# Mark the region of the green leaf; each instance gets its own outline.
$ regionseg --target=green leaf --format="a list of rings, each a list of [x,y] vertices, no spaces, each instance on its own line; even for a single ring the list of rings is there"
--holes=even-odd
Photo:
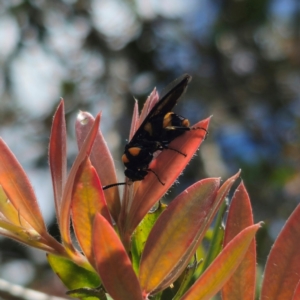
[[[50,265],[53,270],[58,276],[66,286],[68,289],[72,290],[85,287],[94,288],[99,287],[101,283],[98,274],[87,270],[77,265],[71,261],[67,259],[56,256],[51,254],[47,254],[47,258]]]
[[[107,297],[102,287],[98,288],[81,288],[69,291],[65,294],[74,298],[78,298],[86,300],[107,300]]]
[[[139,266],[141,255],[148,237],[148,236],[156,221],[161,214],[167,207],[166,205],[159,202],[156,209],[151,210],[145,217],[139,225],[133,234],[131,247],[132,259],[133,267],[136,273],[138,273]]]
[[[195,272],[198,266],[198,264],[196,259],[194,256],[193,262],[188,265],[181,276],[180,281],[180,286],[176,294],[173,298],[172,300],[177,300],[181,299],[182,295],[187,291],[190,286]]]
[[[220,209],[217,215],[216,221],[214,225],[214,230],[213,228],[211,240],[208,252],[206,257],[202,265],[201,264],[202,267],[201,272],[205,271],[206,269],[213,261],[218,255],[221,252],[224,234],[224,229],[222,224],[224,215],[226,211],[227,207],[227,204],[225,200],[222,204]]]

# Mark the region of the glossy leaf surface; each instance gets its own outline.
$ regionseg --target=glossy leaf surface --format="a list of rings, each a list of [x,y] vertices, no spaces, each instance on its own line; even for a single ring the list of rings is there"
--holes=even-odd
[[[299,204],[287,221],[275,242],[272,248],[268,258],[265,270],[261,294],[261,300],[266,300],[273,299],[271,300],[291,299],[300,279],[300,235],[300,228],[299,224],[300,216],[300,206]]]
[[[114,300],[124,300],[128,299],[135,300],[143,300],[141,289],[137,278],[135,274],[130,260],[119,238],[111,225],[104,217],[98,214],[95,217],[93,236],[93,251],[95,256],[96,266],[104,287]]]
[[[242,260],[248,249],[250,244],[254,237],[256,232],[259,228],[261,224],[257,224],[249,227],[240,232],[235,238],[231,240],[219,255],[214,261],[206,270],[202,275],[182,298],[181,300],[210,300],[222,287],[234,272],[237,268]]]
[[[240,265],[222,289],[222,300],[252,300],[255,298],[256,280],[256,247],[255,240],[252,241]],[[236,190],[231,202],[226,224],[224,243],[224,247],[240,232],[247,227],[253,225],[253,219],[250,199],[243,183],[241,183]]]

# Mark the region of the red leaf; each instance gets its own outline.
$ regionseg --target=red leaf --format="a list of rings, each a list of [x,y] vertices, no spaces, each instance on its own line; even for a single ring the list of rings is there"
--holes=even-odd
[[[60,207],[63,190],[66,180],[66,170],[67,166],[66,157],[66,128],[64,112],[64,103],[62,99],[53,118],[51,133],[49,145],[49,162],[51,174],[54,193],[55,204],[56,210],[56,214],[59,223]]]
[[[256,249],[255,240],[253,239],[241,263],[233,275],[225,285],[222,290],[222,299],[225,300],[253,300],[255,296],[256,268]],[[250,199],[243,183],[242,182],[236,190],[231,202],[226,224],[224,240],[224,247],[238,234],[244,229],[252,225],[253,225],[253,219]]]
[[[139,117],[138,104],[136,100],[134,108],[131,125],[129,137],[129,140],[131,140],[137,130],[147,116],[156,103],[158,102],[159,98],[158,92],[157,91],[155,87],[154,89],[148,97],[145,103],[141,112],[141,114]],[[132,192],[133,191],[133,187],[131,186],[130,188],[126,185],[123,192],[122,208],[120,217],[117,224],[121,224],[120,229],[123,230],[123,222],[126,218],[126,217],[128,210],[128,202],[133,199],[129,199],[128,194]],[[133,185],[135,190],[136,190],[139,183],[137,182]],[[125,180],[127,181],[127,177]]]
[[[210,300],[222,287],[226,281],[227,281],[237,268],[242,260],[250,244],[254,237],[256,232],[259,228],[261,224],[257,224],[246,228],[231,240],[223,250],[214,261],[206,270],[202,275],[187,292],[183,296],[180,300]]]
[[[117,178],[116,176],[114,162],[110,152],[102,134],[101,130],[98,130],[95,139],[90,156],[92,164],[95,168],[103,186],[117,182]],[[76,128],[77,142],[80,150],[87,136],[95,121],[93,117],[89,113],[85,112],[79,112],[76,122]],[[104,191],[105,196],[107,204],[114,220],[117,221],[120,211],[121,207],[119,194],[118,187],[112,187]]]
[[[294,291],[296,288],[300,279],[300,235],[300,204],[297,207],[289,218],[276,240],[272,248],[268,258],[265,270],[261,294],[261,300],[267,300],[271,299],[273,300],[292,299]]]
[[[202,238],[205,233],[205,228],[210,225],[207,224],[208,216],[214,204],[218,187],[220,183],[219,179],[210,178],[200,181],[190,187],[182,193],[175,199],[171,203],[161,215],[155,224],[147,240],[141,259],[139,277],[140,283],[145,294],[149,294],[153,291],[159,291],[170,285],[182,273],[178,270],[186,266],[189,262],[190,258],[190,249],[195,249],[201,242]]]
[[[100,212],[110,223],[110,214],[107,207],[104,196],[103,189],[97,174],[94,168],[87,157],[78,170],[74,184],[72,200],[72,217],[73,225],[78,242],[85,255],[91,264],[95,267],[94,258],[92,254],[92,230],[95,214]]]
[[[300,300],[300,281],[299,281],[294,292],[292,300]]]
[[[79,167],[83,161],[90,153],[93,143],[98,131],[100,116],[98,115],[95,120],[95,121],[80,150],[78,155],[75,160],[70,171],[63,193],[62,201],[61,205],[60,224],[60,230],[63,243],[67,249],[69,249],[72,253],[76,252],[72,244],[70,233],[70,215],[71,201],[72,191],[76,174]]]
[[[46,228],[38,205],[37,200],[32,187],[26,175],[26,174],[14,155],[10,150],[3,140],[0,137],[0,183],[4,191],[8,198],[12,203],[19,213],[38,233],[42,235],[46,234]]]
[[[137,129],[139,121],[139,113],[137,100],[135,100],[135,104],[134,106],[132,118],[131,125],[130,129],[129,140],[131,140],[133,136]]]
[[[95,217],[93,236],[93,248],[97,269],[103,284],[106,290],[114,300],[123,300],[127,299],[134,300],[143,300],[141,289],[137,278],[133,270],[131,262],[119,238],[113,228],[106,219],[99,214],[98,213]]]
[[[173,261],[174,265],[173,268],[173,272],[172,272],[164,278],[161,275],[161,281],[155,289],[155,293],[156,292],[161,290],[174,281],[183,270],[192,256],[195,252],[205,233],[211,223],[221,204],[224,200],[232,185],[239,175],[240,171],[237,174],[230,178],[221,186],[212,202],[207,202],[208,207],[206,207],[206,210],[203,207],[203,213],[206,211],[205,220],[206,221],[201,224],[201,228],[198,228],[199,232],[197,233],[189,247],[186,247],[184,257],[181,258],[179,262]],[[164,231],[163,226],[158,225],[161,231]],[[178,197],[181,197],[186,192],[184,192]],[[179,216],[178,218],[179,222],[181,219]],[[156,285],[151,282],[151,285]],[[157,232],[158,236],[159,238],[159,234]],[[147,286],[145,284],[143,287]],[[202,212],[202,210],[199,211]]]
[[[148,96],[146,101],[141,112],[138,124],[136,127],[134,133],[141,124],[148,115],[152,109],[159,100],[159,95],[155,87],[149,96]],[[129,137],[132,138],[133,135]]]

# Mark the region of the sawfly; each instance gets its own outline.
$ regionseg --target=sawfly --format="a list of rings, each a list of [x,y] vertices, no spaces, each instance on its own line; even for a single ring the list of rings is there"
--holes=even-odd
[[[169,147],[169,144],[175,139],[186,132],[192,129],[199,129],[203,130],[207,133],[206,129],[202,128],[191,128],[189,120],[171,111],[172,110],[187,88],[188,83],[190,82],[192,77],[188,74],[184,74],[168,85],[158,101],[151,110],[126,146],[122,157],[122,161],[126,168],[124,174],[131,182],[143,180],[148,173],[151,172],[155,175],[160,183],[164,185],[157,174],[149,168],[149,165],[153,159],[155,151],[163,151],[165,148],[176,152],[180,155],[186,156],[187,155],[176,149]],[[127,184],[125,182],[115,183],[103,187],[104,190],[114,186]]]

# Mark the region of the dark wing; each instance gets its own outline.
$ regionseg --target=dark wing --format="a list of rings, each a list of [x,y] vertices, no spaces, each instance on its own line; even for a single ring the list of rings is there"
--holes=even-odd
[[[177,102],[184,93],[186,89],[188,84],[191,80],[192,78],[191,76],[187,74],[183,74],[183,75],[176,79],[165,88],[162,92],[160,99],[147,116],[148,120],[154,116],[158,114],[162,114],[164,115],[172,110],[177,103]]]
[[[155,116],[162,114],[164,115],[172,110],[186,90],[188,84],[192,78],[189,74],[184,74],[176,79],[171,83],[163,90],[159,100],[146,117],[143,122],[137,130],[130,142],[134,141],[137,138],[142,134],[144,129],[144,125],[152,119]]]

